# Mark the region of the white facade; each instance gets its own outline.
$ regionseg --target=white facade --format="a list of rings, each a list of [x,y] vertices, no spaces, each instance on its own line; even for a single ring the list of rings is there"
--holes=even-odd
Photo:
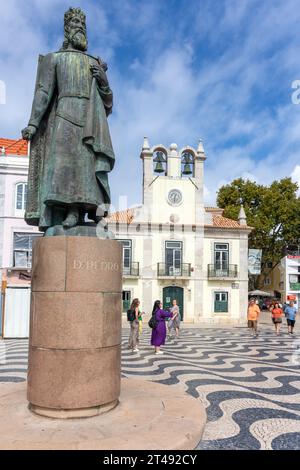
[[[242,210],[238,222],[223,217],[223,210],[216,208],[205,208],[203,202],[203,169],[206,158],[201,141],[197,149],[186,147],[180,150],[173,144],[168,148],[162,145],[151,147],[145,138],[141,154],[143,169],[143,204],[133,209],[113,214],[109,220],[110,228],[123,243],[124,260],[123,279],[123,303],[125,312],[132,298],[139,297],[143,308],[149,315],[155,299],[162,299],[166,308],[176,297],[185,323],[212,322],[245,323],[248,294],[248,237],[250,230]],[[10,337],[27,336],[29,312],[29,303],[31,252],[33,237],[41,235],[37,228],[29,226],[24,221],[24,215],[29,158],[25,155],[0,155],[0,256],[2,280],[2,321],[0,317],[0,333],[6,335],[5,328]]]
[[[28,155],[6,155],[4,151],[0,156],[0,260],[2,287],[1,291],[2,299],[2,306],[0,318],[0,335],[13,337],[28,336],[30,282],[31,260],[32,243],[35,236],[41,235],[36,227],[28,226],[24,220],[29,160]]]
[[[282,258],[279,267],[280,273],[280,277],[282,289],[282,300],[285,301],[292,300],[296,300],[298,306],[300,304],[300,252],[299,254],[288,255]]]
[[[160,298],[166,308],[175,297],[180,306],[184,321],[188,323],[209,322],[222,322],[239,323],[245,321],[248,295],[248,236],[251,230],[246,224],[244,213],[239,222],[224,218],[221,209],[203,207],[203,166],[206,159],[201,141],[197,149],[188,146],[178,151],[176,144],[171,144],[170,148],[160,145],[150,148],[148,141],[145,137],[141,157],[143,164],[143,204],[136,208],[114,214],[109,219],[109,227],[123,243],[124,267],[123,298],[125,311],[131,299],[138,297],[141,301],[142,307],[147,313],[151,313],[153,302]],[[192,172],[186,175],[183,169]],[[187,167],[186,161],[190,162]]]
[[[22,262],[22,256],[16,256],[14,243],[16,239],[14,234],[34,234],[39,233],[37,228],[27,225],[24,219],[26,196],[29,160],[28,156],[22,155],[15,156],[13,155],[1,155],[0,158],[0,261],[1,269],[12,268],[30,268],[30,256],[28,259],[28,265],[25,267],[25,255]],[[21,250],[16,250],[20,253]]]

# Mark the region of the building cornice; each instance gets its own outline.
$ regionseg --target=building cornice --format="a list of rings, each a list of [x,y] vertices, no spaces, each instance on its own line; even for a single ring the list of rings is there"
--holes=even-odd
[[[0,173],[7,174],[11,174],[15,171],[23,171],[27,173],[28,173],[29,163],[29,158],[26,156],[10,157],[6,156],[2,156],[1,158],[0,156]]]
[[[239,234],[239,233],[248,235],[252,231],[252,227],[215,227],[208,225],[184,224],[165,224],[153,222],[137,222],[126,223],[122,222],[111,222],[107,225],[110,227],[117,226],[120,232],[125,229],[127,230],[135,231],[137,227],[142,231],[147,231],[151,225],[151,229],[149,232],[153,231],[170,232],[168,233],[176,232],[189,233],[204,232],[204,234],[229,233]],[[182,231],[182,225],[185,228]]]

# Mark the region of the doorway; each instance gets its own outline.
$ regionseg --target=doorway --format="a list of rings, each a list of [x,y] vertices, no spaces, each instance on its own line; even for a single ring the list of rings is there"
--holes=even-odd
[[[182,321],[184,317],[184,289],[180,287],[174,286],[168,286],[163,289],[163,308],[165,309],[172,306],[172,299],[176,299],[179,307],[180,315]]]

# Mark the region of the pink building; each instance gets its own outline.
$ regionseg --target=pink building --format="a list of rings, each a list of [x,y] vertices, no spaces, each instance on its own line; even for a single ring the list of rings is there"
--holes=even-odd
[[[29,162],[27,142],[21,139],[17,140],[0,138],[0,254],[2,306],[1,304],[0,333],[5,337],[27,337],[28,331],[30,292],[30,280],[32,245],[34,238],[41,235],[37,228],[28,226],[24,220],[25,205],[27,189],[27,179]]]

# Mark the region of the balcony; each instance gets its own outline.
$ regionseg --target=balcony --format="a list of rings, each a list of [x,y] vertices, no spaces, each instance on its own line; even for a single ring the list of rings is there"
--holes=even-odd
[[[290,290],[293,291],[300,291],[300,283],[290,283]]]
[[[139,277],[139,262],[131,262],[129,266],[123,266],[123,277]]]
[[[213,280],[217,279],[218,280],[223,279],[227,280],[236,279],[238,276],[238,266],[233,264],[230,264],[226,267],[219,268],[214,264],[209,264],[208,267],[208,279]]]
[[[157,266],[157,276],[161,278],[163,277],[172,278],[187,278],[191,276],[191,264],[189,263],[183,263],[179,266],[181,267],[170,266],[165,263],[158,263]]]

